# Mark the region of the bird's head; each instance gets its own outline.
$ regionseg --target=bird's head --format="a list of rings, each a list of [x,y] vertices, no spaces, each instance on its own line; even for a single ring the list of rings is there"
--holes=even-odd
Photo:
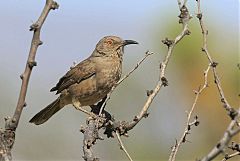
[[[103,38],[97,43],[96,48],[97,52],[102,55],[110,55],[115,53],[122,54],[123,52],[124,45],[125,46],[131,44],[137,44],[139,43],[133,40],[124,40],[119,37],[115,36],[107,36]]]

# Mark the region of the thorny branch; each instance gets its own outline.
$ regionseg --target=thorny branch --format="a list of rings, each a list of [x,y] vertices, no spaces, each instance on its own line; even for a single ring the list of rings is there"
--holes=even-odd
[[[142,109],[138,115],[136,116],[135,117],[132,122],[125,124],[125,127],[123,127],[124,131],[120,132],[120,134],[123,134],[135,127],[141,119],[148,116],[148,114],[147,112],[152,102],[162,87],[168,86],[168,81],[165,75],[166,68],[170,59],[171,55],[172,57],[174,47],[175,47],[182,38],[190,34],[190,32],[188,28],[188,23],[191,18],[191,17],[186,6],[182,6],[180,10],[179,20],[180,21],[178,22],[183,24],[183,29],[179,35],[178,34],[174,40],[169,40],[167,37],[166,39],[162,41],[168,48],[167,54],[164,59],[162,63],[161,61],[160,68],[160,72],[159,81],[158,81],[156,86],[155,87],[152,91],[148,92],[148,98],[145,103]]]
[[[12,148],[15,140],[15,133],[16,129],[18,126],[23,108],[26,106],[25,98],[26,98],[27,89],[30,77],[33,67],[37,65],[35,58],[37,50],[37,48],[43,43],[40,39],[40,32],[43,24],[50,10],[54,10],[58,8],[58,4],[55,1],[51,0],[46,0],[46,3],[42,12],[40,16],[36,22],[30,26],[30,31],[34,31],[30,49],[29,54],[24,72],[20,77],[22,79],[22,83],[18,100],[16,109],[14,114],[13,117],[6,117],[5,120],[5,129],[0,129],[0,160],[3,161],[12,160],[11,151]]]
[[[218,63],[213,60],[208,50],[207,43],[207,39],[208,31],[205,26],[203,20],[203,15],[201,11],[200,2],[200,0],[197,0],[197,17],[199,20],[200,25],[203,37],[203,45],[202,50],[206,55],[208,59],[211,64],[211,66],[215,82],[216,85],[219,93],[221,102],[223,103],[223,107],[225,108],[228,113],[228,115],[232,118],[230,119],[234,119],[234,118],[237,114],[235,109],[231,107],[226,98],[224,94],[224,92],[221,86],[220,78],[219,77],[217,73],[216,66],[217,68]]]
[[[240,127],[238,121],[240,114],[240,107],[237,112],[234,108],[232,108],[225,97],[218,74],[217,75],[216,67],[218,64],[211,57],[207,47],[207,39],[208,31],[205,26],[203,20],[203,15],[201,11],[200,2],[200,0],[196,0],[197,2],[197,17],[199,20],[199,22],[201,29],[203,37],[203,46],[202,50],[206,55],[211,65],[212,70],[215,81],[215,83],[217,87],[221,102],[223,103],[224,107],[228,113],[228,114],[232,120],[228,126],[227,130],[225,131],[224,135],[214,148],[200,161],[209,161],[213,159],[219,155],[220,154],[224,152],[229,143],[233,136],[234,136],[240,132]],[[231,158],[237,155],[232,153]],[[229,156],[225,156],[225,160],[227,160]]]
[[[230,159],[234,157],[239,155],[240,157],[240,152],[237,152],[233,153],[229,155],[225,155],[224,159],[221,161],[225,161]]]
[[[208,86],[208,73],[210,69],[211,65],[210,63],[209,65],[205,71],[204,72],[204,85],[197,90],[194,91],[195,95],[196,95],[190,111],[189,112],[187,116],[187,120],[186,124],[185,129],[181,137],[172,148],[171,153],[169,157],[169,161],[174,161],[179,148],[181,145],[181,144],[186,142],[186,137],[189,132],[191,129],[192,125],[198,126],[199,123],[198,118],[199,117],[195,116],[195,120],[191,123],[190,121],[192,116],[192,114],[195,108],[200,95]]]
[[[223,153],[225,149],[228,145],[232,138],[234,136],[240,132],[240,127],[236,125],[240,116],[240,107],[237,112],[237,115],[235,117],[230,123],[223,136],[214,148],[202,159],[200,160],[203,161],[209,161],[213,159],[219,155],[219,154]]]

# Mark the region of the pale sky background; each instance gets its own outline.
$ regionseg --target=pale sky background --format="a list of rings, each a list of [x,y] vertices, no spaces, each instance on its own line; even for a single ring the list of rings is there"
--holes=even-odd
[[[30,118],[57,97],[49,91],[63,74],[67,71],[74,61],[78,62],[90,55],[99,39],[107,35],[116,35],[126,39],[132,39],[138,41],[139,45],[128,46],[125,50],[123,72],[129,71],[144,54],[148,50],[158,54],[146,61],[131,77],[118,87],[108,104],[107,109],[117,118],[121,120],[131,120],[141,108],[146,98],[146,90],[153,88],[158,78],[158,64],[165,53],[164,46],[160,43],[165,37],[170,24],[180,27],[177,22],[178,9],[177,0],[162,1],[158,0],[121,0],[109,1],[111,0],[95,1],[71,0],[72,1],[57,0],[60,6],[58,10],[51,11],[42,29],[41,38],[43,45],[39,47],[36,59],[38,66],[33,69],[27,95],[27,106],[23,113],[17,133],[13,153],[13,157],[17,160],[79,160],[82,155],[82,135],[79,131],[80,125],[85,125],[85,115],[70,107],[63,109],[46,123],[41,126],[35,126],[29,123]],[[19,75],[23,72],[33,33],[28,31],[29,27],[38,17],[46,1],[20,0],[0,1],[0,4],[0,91],[0,127],[4,126],[3,118],[12,114],[15,108],[20,87]],[[129,152],[138,160],[148,160],[167,159],[172,145],[182,133],[186,115],[183,109],[188,109],[191,103],[188,98],[184,97],[182,91],[184,87],[176,79],[182,77],[181,73],[174,73],[174,64],[170,64],[168,77],[171,86],[162,90],[152,105],[149,118],[145,119],[134,129],[129,133],[131,137],[123,139]],[[215,48],[219,44],[226,44],[220,47],[227,55],[230,48],[238,50],[233,57],[235,58],[234,63],[239,62],[239,38],[239,0],[211,0],[203,2],[202,9],[210,32],[214,37],[209,36],[216,43]],[[116,139],[107,139],[98,142],[96,149],[97,155],[104,160],[126,160],[125,155],[119,149]],[[202,135],[190,138],[193,143],[188,144],[179,152],[190,151],[185,153],[179,153],[179,158],[188,158],[192,160],[205,154],[213,145],[209,145],[209,149],[203,149],[201,143],[207,141],[206,136]],[[198,22],[195,17],[196,9],[196,0],[189,0],[189,10],[194,17],[192,21]],[[234,47],[228,46],[232,43],[236,45]],[[193,149],[195,143],[198,150]],[[159,35],[159,40],[155,41]],[[202,133],[200,128],[198,132]]]

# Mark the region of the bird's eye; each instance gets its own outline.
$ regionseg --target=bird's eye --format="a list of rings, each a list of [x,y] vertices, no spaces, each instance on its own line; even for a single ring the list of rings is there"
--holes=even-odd
[[[108,40],[106,42],[108,45],[112,45],[113,41],[112,40]]]

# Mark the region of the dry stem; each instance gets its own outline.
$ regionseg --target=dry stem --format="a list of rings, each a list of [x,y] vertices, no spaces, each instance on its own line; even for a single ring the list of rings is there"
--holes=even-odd
[[[47,16],[51,9],[53,9],[53,10],[58,8],[58,4],[52,0],[46,0],[46,3],[42,12],[40,16],[36,22],[30,26],[30,31],[34,31],[30,49],[29,54],[24,72],[20,77],[22,79],[22,83],[18,100],[16,108],[13,117],[6,117],[5,120],[5,130],[0,129],[0,160],[12,160],[11,154],[11,150],[15,140],[15,133],[16,129],[18,126],[23,108],[26,106],[25,100],[29,81],[30,77],[33,67],[37,65],[35,58],[37,50],[37,49],[42,43],[40,40],[40,32],[43,24]]]
[[[121,139],[120,135],[118,131],[116,131],[117,140],[118,140],[121,151],[122,149],[130,161],[133,161],[131,157],[127,151]]]
[[[196,96],[195,97],[195,98],[190,111],[187,116],[187,121],[185,127],[185,129],[180,139],[178,140],[180,141],[176,141],[176,143],[172,148],[171,155],[170,153],[169,161],[174,161],[179,148],[183,142],[184,143],[186,141],[186,137],[189,132],[191,127],[190,120],[192,116],[192,114],[196,106],[197,102],[199,98],[199,97],[204,90],[204,89],[208,87],[208,73],[211,66],[211,64],[210,63],[208,67],[204,72],[204,85],[200,88],[198,90],[194,91]],[[198,124],[196,124],[197,120],[197,118],[196,116],[194,123],[197,127]]]
[[[199,22],[201,29],[203,37],[203,46],[202,50],[206,55],[208,59],[211,64],[211,66],[215,82],[215,83],[217,87],[221,102],[223,103],[223,107],[228,111],[229,116],[233,119],[236,114],[236,111],[231,107],[226,98],[224,94],[224,92],[221,86],[221,83],[219,77],[217,73],[216,68],[218,64],[214,61],[213,60],[208,50],[207,43],[207,39],[208,31],[205,26],[203,20],[203,15],[201,11],[200,4],[200,0],[197,0],[197,17],[199,20]]]

